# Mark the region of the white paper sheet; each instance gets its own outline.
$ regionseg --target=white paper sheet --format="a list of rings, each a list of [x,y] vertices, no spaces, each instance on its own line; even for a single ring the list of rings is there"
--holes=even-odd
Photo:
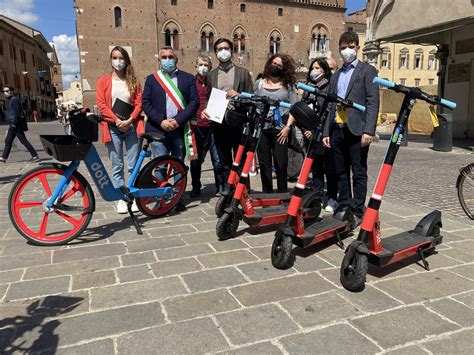
[[[225,91],[213,88],[210,96],[206,110],[209,115],[211,120],[221,124],[223,120],[227,107],[229,100],[227,100]]]

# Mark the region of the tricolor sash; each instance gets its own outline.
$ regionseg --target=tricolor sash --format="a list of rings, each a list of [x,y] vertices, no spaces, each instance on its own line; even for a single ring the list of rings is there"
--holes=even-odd
[[[186,106],[185,100],[182,94],[176,85],[172,80],[169,75],[169,74],[161,70],[154,72],[155,78],[160,85],[169,97],[178,110],[179,113],[184,110]],[[197,155],[195,137],[193,130],[197,122],[196,117],[193,116],[185,125],[184,130],[184,140],[186,151],[186,158],[189,160],[193,160],[197,159]]]

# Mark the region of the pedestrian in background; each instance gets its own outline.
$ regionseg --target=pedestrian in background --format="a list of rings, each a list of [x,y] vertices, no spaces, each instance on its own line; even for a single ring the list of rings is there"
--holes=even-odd
[[[144,132],[143,119],[141,115],[141,100],[142,92],[140,84],[137,78],[128,53],[124,48],[117,46],[112,49],[110,56],[110,62],[112,69],[110,73],[100,78],[97,83],[96,96],[97,105],[104,120],[100,123],[101,135],[101,143],[105,143],[112,166],[112,178],[114,186],[118,188],[125,186],[124,171],[124,156],[123,147],[125,146],[127,153],[127,170],[130,175],[138,159],[141,146],[138,136]],[[128,118],[119,118],[113,111],[114,103],[118,99],[133,106],[133,110]],[[128,213],[126,202],[120,199],[117,204],[117,214]],[[132,205],[132,211],[137,213],[138,209],[135,200]]]

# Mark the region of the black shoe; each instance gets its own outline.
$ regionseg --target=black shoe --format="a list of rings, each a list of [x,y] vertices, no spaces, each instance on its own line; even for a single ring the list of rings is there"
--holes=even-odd
[[[6,159],[5,159],[2,157],[0,157],[0,163],[6,163]]]
[[[193,198],[198,197],[202,194],[201,193],[200,189],[193,189],[190,193],[190,197]]]
[[[180,201],[176,204],[175,209],[175,210],[179,212],[187,210],[186,209],[186,204],[185,206],[184,202]]]

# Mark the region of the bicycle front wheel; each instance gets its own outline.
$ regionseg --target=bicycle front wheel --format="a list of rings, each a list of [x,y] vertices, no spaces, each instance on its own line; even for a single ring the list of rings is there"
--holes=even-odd
[[[474,163],[472,163],[461,169],[460,173],[458,177],[456,185],[458,194],[458,198],[462,208],[466,214],[469,218],[474,220]]]
[[[15,184],[10,193],[8,202],[9,216],[14,228],[26,239],[35,245],[62,245],[78,237],[85,229],[91,220],[95,204],[93,192],[89,184],[81,174],[74,172],[68,183],[64,188],[62,196],[54,203],[53,207],[47,208],[45,203],[49,198],[63,175],[65,167],[52,166],[41,166],[33,169],[24,174]]]
[[[180,200],[186,188],[187,178],[187,173],[185,165],[180,159],[169,156],[162,156],[151,160],[140,172],[136,180],[135,186],[140,189],[149,188],[172,187],[175,192],[171,198],[150,196],[152,197],[137,198],[136,202],[139,209],[145,215],[152,217],[157,217],[168,213]]]

